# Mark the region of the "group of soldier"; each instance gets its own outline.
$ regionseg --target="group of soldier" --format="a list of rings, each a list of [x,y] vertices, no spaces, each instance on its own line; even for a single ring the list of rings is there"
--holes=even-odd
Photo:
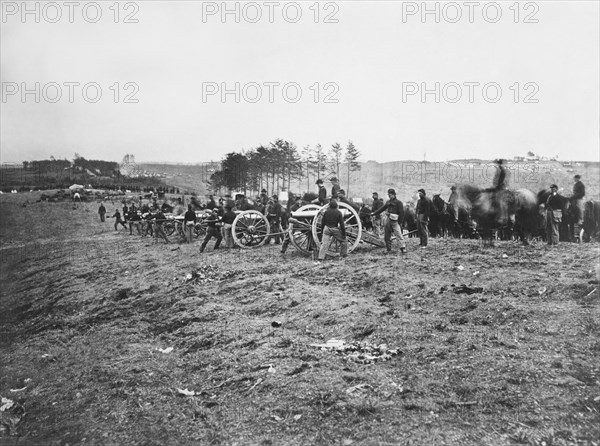
[[[323,242],[318,256],[319,260],[324,260],[330,241],[335,238],[339,243],[342,258],[347,255],[348,247],[346,229],[338,203],[345,203],[357,211],[364,227],[373,231],[373,235],[380,238],[382,231],[387,253],[392,252],[392,236],[396,237],[400,253],[406,253],[406,234],[402,228],[405,210],[404,204],[397,197],[395,189],[387,189],[388,200],[384,202],[375,191],[372,195],[373,203],[370,209],[365,203],[360,206],[348,199],[337,178],[329,179],[332,185],[330,195],[321,178],[315,182],[318,187],[317,198],[311,203],[330,206],[323,216]],[[208,214],[202,219],[206,226],[206,233],[199,250],[203,253],[211,239],[215,239],[213,249],[219,249],[223,240],[226,248],[234,248],[232,228],[236,215],[235,211],[256,210],[262,213],[268,220],[271,230],[267,237],[267,245],[273,238],[275,244],[282,244],[281,252],[285,253],[290,243],[287,232],[290,215],[304,204],[299,196],[285,207],[280,204],[278,195],[269,196],[264,188],[251,204],[244,195],[221,198],[217,203],[211,194],[205,206],[195,202]],[[128,207],[125,203],[121,211],[117,208],[111,218],[115,219],[114,226],[117,231],[120,226],[143,237],[149,235],[169,243],[163,224],[167,220],[165,213],[170,211],[168,205],[159,206],[155,199],[137,209],[134,202]],[[549,195],[545,203],[547,244],[557,244],[559,231],[565,199],[559,195],[557,185],[553,184]],[[432,202],[422,187],[417,191],[418,199],[415,207],[416,229],[422,250],[427,247],[429,236],[429,223],[432,211]],[[583,217],[583,199],[586,191],[580,176],[576,174],[572,198],[580,225]],[[188,243],[193,242],[194,232],[198,219],[193,205],[189,204],[183,218],[183,232]],[[498,167],[492,191],[499,192],[505,188],[506,173],[502,160],[497,160]],[[458,198],[456,189],[453,185],[447,202],[450,213],[455,212]],[[99,209],[100,221],[105,222],[107,210],[102,203]]]

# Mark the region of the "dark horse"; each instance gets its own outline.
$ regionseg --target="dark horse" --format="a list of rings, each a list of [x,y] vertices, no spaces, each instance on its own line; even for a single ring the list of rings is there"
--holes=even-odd
[[[483,236],[484,240],[491,241],[493,233],[497,231],[514,230],[524,244],[528,245],[532,233],[534,232],[538,214],[538,206],[535,194],[527,189],[511,190],[502,190],[484,189],[468,184],[462,184],[457,189],[459,198],[470,205],[471,214]]]
[[[432,237],[436,237],[438,236],[445,237],[448,235],[454,220],[454,216],[449,212],[448,205],[445,200],[441,198],[440,194],[434,194],[431,203],[432,203],[430,221],[429,229]]]
[[[583,234],[582,241],[587,242],[591,241],[593,239],[600,239],[600,201],[590,200],[585,203],[584,207],[583,224]]]

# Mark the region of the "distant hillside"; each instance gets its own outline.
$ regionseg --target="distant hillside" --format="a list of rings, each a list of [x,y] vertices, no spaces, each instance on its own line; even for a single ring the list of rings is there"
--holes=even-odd
[[[491,186],[495,172],[493,160],[482,160],[470,159],[445,162],[401,161],[382,163],[370,161],[361,164],[361,169],[351,173],[350,187],[348,188],[347,167],[342,166],[339,177],[342,188],[347,189],[351,197],[369,198],[375,190],[384,198],[389,187],[396,189],[399,198],[405,201],[414,199],[417,189],[425,188],[430,196],[437,192],[446,197],[450,194],[450,186],[459,183],[471,183],[486,187]],[[573,182],[572,178],[575,173],[581,174],[586,185],[588,197],[600,198],[600,163],[593,162],[579,163],[566,163],[555,161],[507,161],[506,165],[509,172],[508,184],[510,188],[526,188],[536,192],[554,183],[558,184],[565,194],[570,194]],[[206,163],[195,165],[148,163],[139,167],[159,174],[166,184],[203,196],[209,193],[206,183],[214,171],[219,168],[217,163]],[[298,181],[292,181],[291,192],[316,191],[316,178],[312,173],[309,179],[305,176]],[[331,184],[326,182],[326,187],[330,190]]]
[[[208,194],[207,183],[210,177],[215,170],[220,168],[220,163],[203,163],[195,165],[158,163],[140,163],[139,167],[147,171],[159,174],[163,181],[170,186],[178,187],[179,189],[190,193],[194,192],[201,196]]]

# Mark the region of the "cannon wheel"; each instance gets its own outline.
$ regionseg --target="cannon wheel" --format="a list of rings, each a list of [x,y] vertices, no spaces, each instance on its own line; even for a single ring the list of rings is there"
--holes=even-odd
[[[201,238],[205,236],[206,234],[208,225],[206,221],[207,217],[203,215],[204,216],[200,217],[194,227],[194,234],[196,238]]]
[[[270,226],[266,216],[255,210],[250,210],[239,213],[232,224],[232,234],[235,243],[242,248],[252,248],[260,246],[264,244],[270,232]]]
[[[165,232],[167,236],[170,236],[174,234],[178,228],[177,229],[178,223],[178,221],[174,219],[167,219],[167,220],[163,222],[163,227]]]
[[[316,249],[316,245],[314,244],[312,232],[312,221],[315,217],[299,217],[293,219],[297,221],[295,222],[290,221],[288,233],[290,241],[295,248],[304,254],[309,255],[312,249]],[[322,208],[320,205],[308,204],[300,207],[296,212],[311,211],[318,211]]]
[[[358,214],[355,209],[343,202],[338,202],[339,208],[347,211],[344,217],[344,221],[346,230],[346,235],[348,243],[348,252],[352,252],[360,243],[362,234],[362,225]],[[312,234],[318,250],[320,248],[322,237],[322,227],[321,223],[324,213],[329,207],[329,205],[324,205],[319,211],[313,220],[312,225]],[[334,240],[330,249],[330,251],[339,251],[339,243]]]

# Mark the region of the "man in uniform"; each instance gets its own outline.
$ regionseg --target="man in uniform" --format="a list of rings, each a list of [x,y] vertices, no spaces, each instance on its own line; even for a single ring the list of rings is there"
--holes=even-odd
[[[271,233],[274,233],[275,244],[281,244],[282,234],[283,230],[281,225],[282,213],[282,208],[280,203],[279,203],[277,195],[273,195],[271,201],[270,199],[267,205],[267,217],[270,227]],[[266,244],[268,245],[271,239],[271,235],[267,236]]]
[[[133,204],[130,208],[127,219],[129,223],[130,236],[131,235],[133,235],[133,228],[135,227],[137,234],[141,236],[142,235],[141,228],[141,222],[142,218],[141,217],[136,210],[134,205]]]
[[[581,228],[583,222],[584,208],[584,198],[586,193],[584,185],[581,180],[581,176],[578,174],[574,176],[574,181],[572,198],[573,216],[573,222],[569,226],[571,236],[572,238],[575,234],[576,227]]]
[[[118,231],[118,225],[121,224],[126,230],[127,228],[127,227],[124,221],[122,220],[121,215],[119,209],[116,209],[114,214],[111,218],[115,218],[115,224],[114,222],[115,231]]]
[[[155,241],[160,237],[168,244],[170,241],[167,236],[164,229],[163,225],[166,217],[161,209],[155,214],[154,214],[152,219],[153,221],[153,229],[154,233]]]
[[[209,195],[209,200],[206,206],[206,208],[212,211],[213,209],[217,207],[217,203],[215,202],[214,197],[213,195]]]
[[[458,202],[458,195],[456,191],[456,186],[451,186],[451,193],[448,199],[447,203],[449,206],[449,212],[453,215],[455,220],[457,219],[458,215],[457,216]]]
[[[100,219],[101,222],[105,222],[105,216],[107,212],[103,202],[100,205],[98,212]]]
[[[392,243],[391,236],[392,238],[392,233],[396,236],[400,246],[400,251],[405,254],[406,250],[406,247],[400,224],[403,221],[404,209],[403,203],[397,199],[395,190],[390,188],[388,191],[389,200],[381,207],[377,211],[372,213],[371,216],[377,216],[387,210],[387,214],[388,216],[384,231],[384,239],[388,254],[391,253]]]
[[[373,225],[373,232],[375,236],[380,237],[381,231],[381,215],[376,215],[378,216],[372,217]],[[372,196],[373,200],[372,212],[374,213],[381,208],[384,204],[383,200],[379,197],[377,192],[373,192]]]
[[[324,212],[322,220],[323,236],[321,246],[318,255],[319,262],[324,260],[333,238],[340,243],[340,254],[341,258],[347,258],[348,244],[346,237],[346,232],[343,215],[338,208],[337,200],[333,198],[330,201],[328,209]]]
[[[188,204],[188,209],[184,216],[183,225],[187,243],[192,243],[194,235],[194,228],[197,221],[196,213],[193,209],[191,204]]]
[[[338,194],[337,201],[343,203],[344,203],[353,208],[357,211],[357,213],[360,211],[360,207],[346,197],[345,190],[343,189],[339,189]]]
[[[312,201],[314,202],[311,203],[318,204],[322,206],[326,205],[327,199],[327,192],[322,179],[318,179],[315,184],[317,184],[319,189],[318,192],[318,198]]]
[[[224,212],[221,218],[223,224],[222,229],[222,237],[225,241],[226,248],[230,249],[234,247],[234,244],[232,230],[232,226],[236,216],[235,212],[232,210],[233,204],[231,200],[227,200],[224,205]]]
[[[557,245],[559,241],[559,227],[562,220],[562,212],[564,205],[563,197],[558,194],[558,187],[555,183],[550,186],[551,192],[546,202],[546,222],[547,244],[551,246],[553,245]]]
[[[424,189],[419,189],[418,192],[419,198],[417,202],[415,211],[417,216],[417,227],[420,239],[420,244],[421,248],[425,248],[428,243],[428,224],[431,212],[431,204],[427,198],[426,193]]]
[[[331,194],[331,198],[335,198],[336,199],[338,198],[338,194],[341,189],[340,185],[339,184],[339,180],[336,178],[338,177],[333,177],[329,180],[332,184]]]
[[[222,240],[222,235],[220,229],[218,228],[219,222],[218,211],[215,207],[211,211],[211,215],[206,219],[207,227],[206,231],[206,235],[204,239],[200,248],[200,254],[204,251],[208,243],[212,237],[216,237],[216,241],[213,250],[218,250]]]

